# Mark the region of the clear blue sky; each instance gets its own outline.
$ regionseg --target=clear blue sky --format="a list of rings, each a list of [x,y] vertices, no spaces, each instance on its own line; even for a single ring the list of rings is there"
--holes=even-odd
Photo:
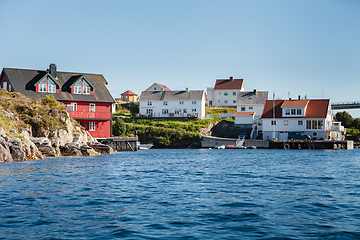
[[[36,69],[46,69],[50,63],[56,63],[59,71],[102,73],[108,81],[110,91],[114,97],[119,97],[121,93],[129,89],[139,94],[143,90],[155,82],[162,83],[174,90],[187,88],[192,89],[204,89],[213,86],[217,78],[244,78],[246,90],[268,90],[271,97],[274,90],[277,98],[295,98],[299,95],[311,98],[330,98],[332,102],[349,101],[360,101],[360,0],[217,0],[118,0],[108,1],[52,0],[0,0],[0,22],[1,38],[0,67]],[[360,116],[360,109],[355,111]]]

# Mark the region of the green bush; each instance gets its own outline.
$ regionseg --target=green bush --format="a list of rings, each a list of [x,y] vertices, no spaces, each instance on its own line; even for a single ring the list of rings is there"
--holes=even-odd
[[[126,125],[123,120],[122,120],[119,118],[117,118],[113,124],[113,135],[116,136],[121,136],[125,134],[126,130]]]

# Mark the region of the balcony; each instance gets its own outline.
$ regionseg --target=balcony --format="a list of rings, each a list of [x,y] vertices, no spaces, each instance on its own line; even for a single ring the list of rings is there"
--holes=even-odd
[[[344,126],[338,125],[331,125],[329,130],[331,131],[335,131],[344,132],[345,128],[344,130]]]
[[[111,112],[96,112],[78,111],[68,111],[69,114],[72,118],[77,119],[111,119]]]

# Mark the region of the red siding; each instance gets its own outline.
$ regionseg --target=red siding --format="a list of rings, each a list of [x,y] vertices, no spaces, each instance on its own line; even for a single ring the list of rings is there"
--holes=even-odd
[[[111,137],[111,121],[106,121],[88,120],[77,120],[80,124],[80,125],[84,127],[92,137],[97,138],[104,138]],[[90,122],[94,122],[95,124],[95,131],[91,131],[89,130],[90,124]]]
[[[0,87],[2,90],[3,86],[3,82],[7,82],[7,89],[4,90],[8,91],[9,89],[9,82],[8,82],[6,77],[5,74],[3,74],[0,80]],[[13,88],[11,88],[11,93],[13,90]]]
[[[77,111],[68,111],[71,117],[78,121],[88,131],[92,137],[97,138],[102,138],[111,137],[111,110],[112,103],[90,102],[68,101],[62,101],[66,106],[71,106],[71,103],[77,103]],[[95,131],[90,131],[90,122],[95,122]],[[90,112],[90,105],[91,103],[95,104],[95,112]]]

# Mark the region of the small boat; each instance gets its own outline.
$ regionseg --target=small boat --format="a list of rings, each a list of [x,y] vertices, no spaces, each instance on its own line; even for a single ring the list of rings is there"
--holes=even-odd
[[[218,145],[214,147],[217,149],[225,149],[225,145]]]
[[[138,146],[138,150],[148,150],[153,147],[153,144],[149,143],[150,144],[141,144],[139,141],[137,145]]]

